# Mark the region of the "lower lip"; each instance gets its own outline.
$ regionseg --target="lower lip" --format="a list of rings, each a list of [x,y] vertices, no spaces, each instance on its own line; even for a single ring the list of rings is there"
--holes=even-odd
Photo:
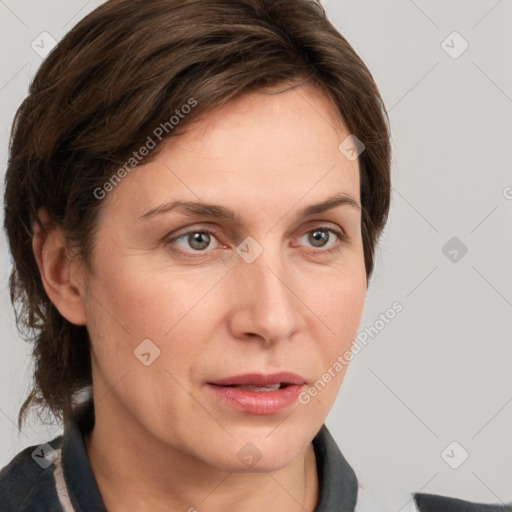
[[[262,391],[260,392],[244,390],[236,387],[220,386],[208,384],[208,387],[216,397],[236,409],[247,413],[261,415],[269,415],[277,413],[293,404],[297,399],[301,391],[306,386],[293,384],[271,391]]]

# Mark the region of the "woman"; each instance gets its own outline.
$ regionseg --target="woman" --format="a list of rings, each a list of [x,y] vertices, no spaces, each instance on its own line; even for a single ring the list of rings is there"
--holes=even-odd
[[[36,331],[34,388],[20,412],[20,424],[30,407],[48,408],[66,424],[63,436],[21,452],[0,474],[0,509],[5,510],[121,511],[130,510],[358,511],[379,509],[366,501],[355,475],[323,423],[339,390],[346,368],[339,355],[349,353],[361,318],[376,243],[387,219],[390,195],[390,150],[387,118],[377,87],[364,64],[343,37],[328,23],[320,6],[305,0],[211,0],[198,2],[111,0],[86,17],[63,39],[42,65],[15,119],[5,194],[5,225],[14,261],[10,295],[20,309],[20,321]],[[421,510],[478,510],[468,503],[427,495],[416,495],[410,505]]]

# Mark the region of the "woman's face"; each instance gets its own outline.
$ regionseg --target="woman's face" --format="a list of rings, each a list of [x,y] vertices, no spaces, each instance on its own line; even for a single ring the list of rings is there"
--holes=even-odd
[[[338,358],[350,347],[360,322],[366,290],[366,279],[360,224],[358,164],[337,148],[350,132],[336,127],[334,106],[317,89],[307,86],[277,94],[252,93],[239,97],[190,126],[185,134],[167,141],[156,159],[131,171],[104,200],[84,301],[91,342],[97,415],[103,415],[113,425],[123,424],[122,434],[138,435],[137,439],[173,449],[218,468],[230,471],[272,471],[287,465],[311,442],[330,410],[345,372],[332,370]],[[250,374],[273,375],[283,372],[295,373],[296,385],[273,391],[213,385],[213,381]],[[309,210],[335,196],[347,198],[331,209]],[[316,394],[306,392],[330,369],[330,379],[324,379]],[[265,382],[293,382],[291,376],[271,377]],[[194,203],[194,206],[171,206],[173,202]],[[256,384],[243,376],[241,382]]]

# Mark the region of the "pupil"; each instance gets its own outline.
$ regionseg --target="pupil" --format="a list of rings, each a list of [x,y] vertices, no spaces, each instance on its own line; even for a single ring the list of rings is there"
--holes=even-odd
[[[193,242],[192,247],[197,248],[195,249],[201,250],[205,248],[209,245],[209,235],[205,233],[197,232],[192,235],[192,239],[194,243]],[[199,248],[197,245],[193,245],[197,242],[199,244]]]
[[[324,242],[327,236],[326,232],[322,230],[317,230],[312,233],[313,243],[313,245],[317,246],[323,246],[322,242]],[[317,244],[317,242],[321,242],[318,245]],[[320,236],[318,239],[318,235]]]

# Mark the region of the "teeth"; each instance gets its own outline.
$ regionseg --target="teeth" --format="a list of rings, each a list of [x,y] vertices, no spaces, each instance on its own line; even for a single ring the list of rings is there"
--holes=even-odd
[[[246,385],[239,385],[234,387],[236,387],[240,389],[257,392],[266,392],[275,390],[280,388],[280,382],[275,384],[268,385],[264,386]]]

